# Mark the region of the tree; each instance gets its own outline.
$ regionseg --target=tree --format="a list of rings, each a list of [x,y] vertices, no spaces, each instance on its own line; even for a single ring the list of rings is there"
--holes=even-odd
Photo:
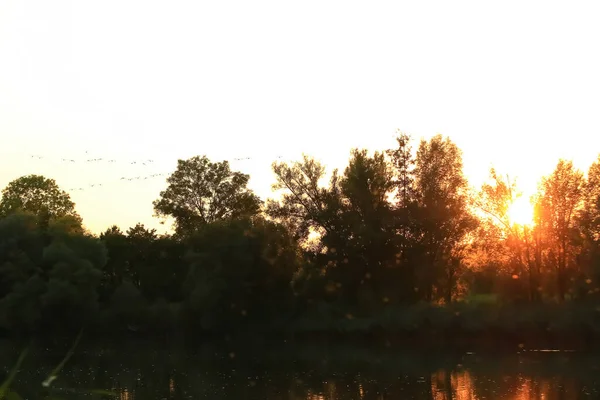
[[[547,232],[550,241],[550,245],[548,257],[556,272],[558,299],[563,301],[566,293],[567,270],[575,265],[575,248],[573,240],[576,233],[576,216],[582,204],[584,184],[583,174],[573,167],[572,161],[560,160],[552,174],[542,179],[539,198],[538,211],[541,221]]]
[[[415,279],[416,268],[423,261],[420,260],[421,246],[419,239],[422,235],[422,230],[419,221],[419,207],[415,185],[415,157],[411,143],[412,139],[410,135],[403,133],[399,133],[396,139],[397,147],[386,151],[391,160],[394,176],[393,180],[396,191],[396,200],[393,204],[393,224],[395,229],[399,250],[395,258],[395,263],[401,266],[403,279],[407,289],[405,297],[419,298],[418,293],[415,293],[416,284]]]
[[[0,321],[12,329],[28,331],[41,328],[68,328],[79,329],[82,323],[89,322],[99,308],[97,291],[102,274],[101,270],[106,262],[106,250],[99,240],[85,233],[73,232],[68,224],[59,219],[50,221],[50,226],[44,230],[35,216],[30,213],[20,213],[16,212],[0,220],[0,261],[2,289],[0,304]]]
[[[139,290],[130,282],[124,281],[114,291],[110,299],[110,304],[116,320],[120,327],[131,326],[137,326],[143,319],[145,307],[146,307],[145,300]]]
[[[189,237],[188,242],[191,251],[186,258],[190,266],[185,285],[188,297],[187,304],[194,320],[199,321],[203,329],[213,330],[230,329],[250,322],[259,323],[272,322],[276,318],[280,318],[290,311],[292,297],[291,284],[292,276],[299,266],[300,252],[294,240],[283,226],[259,217],[249,219],[217,222],[204,226]]]
[[[117,226],[113,226],[101,234],[100,238],[108,250],[108,261],[104,271],[103,299],[108,299],[117,287],[121,287],[125,283],[133,285],[147,300],[151,301],[161,298],[171,301],[178,301],[182,300],[181,286],[186,274],[181,255],[185,252],[186,243],[168,235],[158,236],[155,229],[147,229],[143,224],[139,223],[123,233]]]
[[[539,227],[521,226],[510,221],[509,210],[511,206],[522,194],[517,187],[516,181],[500,176],[493,167],[490,171],[490,183],[484,183],[475,200],[476,207],[483,212],[478,229],[471,247],[471,265],[483,268],[492,268],[498,277],[505,281],[510,282],[507,278],[515,281],[514,276],[518,277],[526,273],[528,277],[527,283],[529,300],[538,300],[541,269],[541,259],[535,256],[538,252],[540,244],[539,239]],[[510,293],[511,297],[524,294],[516,290],[516,283],[525,289],[520,280],[510,284]]]
[[[249,175],[231,171],[227,161],[213,163],[205,156],[196,156],[186,160],[178,160],[177,170],[167,180],[168,188],[160,193],[160,198],[153,202],[154,208],[157,216],[172,216],[175,220],[177,233],[181,234],[191,231],[199,226],[222,220],[233,220],[255,215],[260,211],[262,202],[247,186],[249,179]]]
[[[421,241],[424,250],[425,270],[421,271],[427,300],[432,300],[434,286],[438,287],[441,296],[447,303],[451,300],[453,291],[456,285],[465,243],[466,235],[476,227],[476,220],[471,214],[468,208],[468,186],[462,170],[462,155],[460,150],[449,138],[443,139],[441,135],[436,135],[429,142],[422,140],[416,155],[415,176],[415,187],[416,197],[420,210],[420,221],[422,232]]]
[[[81,223],[81,219],[75,210],[75,205],[71,200],[69,194],[59,188],[55,180],[39,175],[26,175],[10,182],[2,192],[2,199],[0,202],[0,216],[6,216],[20,210],[30,212],[39,217],[43,224],[47,224],[49,220],[67,216],[71,216]]]
[[[151,251],[155,240],[157,239],[156,230],[154,229],[146,229],[144,225],[139,223],[127,230],[127,239],[129,247],[129,269],[128,274],[134,286],[140,289],[142,285],[142,276],[146,274],[154,260],[153,261],[154,256]]]
[[[412,152],[411,139],[410,135],[404,133],[400,133],[396,139],[398,146],[394,149],[389,150],[386,152],[392,161],[392,164],[396,172],[395,185],[398,191],[397,195],[400,205],[406,207],[414,198],[414,170],[415,160]]]
[[[108,253],[108,260],[103,272],[103,293],[104,297],[109,296],[113,291],[118,286],[125,280],[130,279],[129,272],[130,246],[126,235],[115,225],[113,225],[100,235],[100,239],[104,244]]]
[[[383,153],[377,152],[371,157],[366,150],[353,149],[350,160],[341,177],[334,171],[328,186],[320,186],[326,172],[321,164],[307,156],[292,165],[275,163],[273,167],[277,178],[274,188],[284,190],[279,201],[269,200],[267,208],[269,215],[285,223],[294,234],[297,239],[306,244],[311,232],[318,232],[320,239],[311,248],[307,247],[310,262],[305,264],[295,280],[295,286],[313,299],[319,291],[316,287],[321,286],[322,301],[335,302],[349,308],[372,309],[383,304],[382,299],[399,298],[396,258],[397,251],[393,208],[389,200],[395,187],[392,169]]]
[[[593,279],[596,283],[600,282],[600,155],[597,160],[590,166],[584,188],[583,201],[583,206],[578,216],[578,223],[580,228],[580,232],[583,240],[582,247],[581,262],[586,271],[587,275]]]
[[[589,237],[595,242],[600,242],[600,156],[598,156],[597,160],[591,165],[588,171],[587,178],[584,188],[584,206],[583,210],[585,222]]]
[[[339,196],[340,196],[339,178],[336,169],[333,173],[328,187],[322,187],[321,182],[325,175],[325,168],[321,163],[304,154],[302,160],[289,165],[285,163],[273,163],[272,168],[276,178],[276,183],[272,185],[272,190],[282,192],[279,200],[268,199],[266,210],[270,217],[283,223],[302,244],[306,244],[309,237],[313,232],[323,233],[334,230],[338,220],[341,205]]]
[[[395,255],[398,251],[395,238],[395,225],[392,205],[389,200],[395,187],[392,170],[383,153],[375,152],[373,156],[369,156],[367,150],[356,150],[352,151],[350,161],[340,181],[342,211],[341,216],[343,231],[336,232],[337,242],[336,262],[341,263],[347,258],[349,263],[331,272],[338,276],[337,281],[341,283],[343,292],[347,294],[346,299],[351,304],[353,299],[363,299],[362,304],[370,309],[382,304],[382,298],[397,298],[399,281],[393,273],[396,269]]]

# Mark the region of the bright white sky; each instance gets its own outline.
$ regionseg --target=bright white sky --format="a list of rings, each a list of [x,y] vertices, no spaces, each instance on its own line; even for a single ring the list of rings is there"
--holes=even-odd
[[[115,223],[125,229],[137,222],[165,230],[152,215],[152,202],[165,186],[164,177],[129,182],[119,178],[173,172],[177,159],[205,153],[213,160],[253,157],[249,160],[232,162],[233,167],[251,175],[251,185],[263,198],[269,195],[273,177],[269,166],[279,155],[291,160],[305,151],[332,167],[343,167],[353,146],[376,150],[392,146],[396,128],[425,139],[437,133],[449,136],[464,150],[465,171],[473,185],[479,185],[491,166],[517,177],[524,190],[531,192],[540,176],[550,173],[560,156],[570,159],[585,170],[600,151],[600,23],[599,1],[388,1],[250,1],[58,0],[0,1],[0,187],[24,174],[39,173],[55,179],[65,189],[82,187],[86,190],[70,192],[87,226],[96,233]],[[96,157],[117,162],[83,162]],[[146,166],[129,162],[154,159]]]

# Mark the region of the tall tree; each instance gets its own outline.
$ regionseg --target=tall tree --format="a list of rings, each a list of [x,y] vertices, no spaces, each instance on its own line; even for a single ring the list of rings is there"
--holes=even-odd
[[[249,179],[249,175],[232,171],[227,161],[213,163],[205,156],[196,156],[186,160],[179,160],[176,171],[167,179],[168,188],[160,193],[160,198],[153,203],[155,211],[158,216],[169,216],[175,219],[177,233],[181,234],[207,224],[221,220],[231,220],[259,214],[262,202],[247,186]]]
[[[147,229],[142,223],[138,223],[133,227],[129,228],[126,233],[130,251],[129,256],[129,275],[134,286],[140,289],[142,285],[142,277],[148,273],[152,266],[154,254],[152,254],[153,244],[157,238],[156,229]]]
[[[279,199],[268,199],[266,209],[267,215],[282,224],[305,251],[308,260],[297,273],[294,280],[294,288],[308,304],[326,300],[339,295],[335,282],[331,282],[330,276],[326,276],[336,265],[332,258],[338,256],[345,260],[344,246],[345,242],[344,237],[348,237],[348,230],[342,223],[343,206],[341,196],[340,179],[335,169],[328,185],[323,185],[325,170],[322,164],[307,155],[303,155],[302,160],[291,163],[273,163],[272,167],[276,180],[272,187],[274,191],[280,192]]]
[[[582,240],[582,246],[579,260],[582,270],[582,274],[594,281],[597,286],[600,281],[600,155],[597,160],[590,166],[584,187],[583,202],[583,206],[578,215],[577,220]],[[589,297],[589,289],[579,291],[580,297]]]
[[[600,282],[600,155],[597,160],[591,165],[588,171],[585,186],[583,208],[579,216],[579,221],[580,227],[584,241],[583,246],[584,253],[582,254],[588,275],[592,277],[596,282]]]
[[[584,186],[583,195],[583,205],[578,216],[578,220],[584,235],[589,243],[596,243],[600,242],[600,155],[597,160],[590,166]]]
[[[324,188],[321,183],[325,175],[325,169],[323,165],[307,155],[303,155],[303,159],[292,164],[274,162],[272,168],[277,182],[271,186],[274,191],[281,191],[280,200],[268,199],[267,204],[267,214],[272,218],[279,220],[292,232],[296,240],[305,243],[313,232],[324,233],[335,229],[341,204],[339,198],[340,194],[339,179],[336,169],[333,173],[329,186]]]
[[[335,170],[328,186],[320,186],[325,173],[323,167],[316,161],[306,156],[299,162],[292,164],[274,164],[274,171],[279,182],[273,188],[284,190],[279,201],[270,200],[267,207],[269,215],[287,224],[299,240],[306,241],[312,232],[319,232],[319,242],[310,249],[311,262],[303,267],[311,270],[301,270],[295,283],[314,295],[316,281],[323,285],[323,298],[330,300],[338,300],[346,306],[365,310],[382,303],[382,299],[400,298],[398,291],[399,279],[395,275],[397,246],[396,248],[393,208],[390,201],[395,186],[392,169],[382,152],[370,156],[366,150],[355,149],[351,153],[350,162],[341,177]]]
[[[39,175],[26,175],[10,182],[2,192],[2,199],[0,202],[0,216],[6,216],[20,210],[29,212],[35,214],[43,224],[47,225],[49,220],[67,216],[71,216],[80,221],[81,219],[75,210],[75,205],[71,200],[69,194],[59,188],[55,180]]]
[[[576,215],[582,205],[584,184],[583,174],[579,170],[575,169],[571,161],[560,160],[552,174],[542,179],[538,208],[541,220],[547,231],[550,242],[549,256],[551,265],[555,267],[557,282],[557,292],[559,300],[565,300],[568,268],[573,267],[575,263],[576,249],[573,242],[574,235],[576,231]]]
[[[388,157],[391,157],[392,164],[396,172],[395,184],[397,189],[397,195],[400,205],[407,206],[414,198],[414,171],[415,161],[411,144],[411,136],[405,133],[400,132],[396,139],[398,146],[393,149],[387,150]]]
[[[463,246],[466,235],[476,227],[476,219],[472,216],[468,207],[468,190],[467,181],[463,174],[462,154],[458,147],[448,138],[444,139],[441,135],[436,135],[429,141],[422,140],[416,155],[415,176],[415,186],[417,201],[420,207],[420,217],[423,233],[421,240],[423,244],[425,261],[423,277],[426,300],[433,300],[433,289],[437,286],[441,298],[449,302],[456,286],[462,257]]]
[[[480,259],[473,259],[474,263],[486,263],[498,272],[499,266],[503,277],[519,277],[523,274],[527,275],[528,296],[530,300],[535,300],[540,296],[538,291],[541,267],[541,259],[535,256],[539,247],[539,242],[535,240],[539,229],[534,226],[521,226],[511,221],[509,213],[510,207],[522,194],[518,189],[515,180],[499,175],[493,167],[490,171],[490,182],[484,183],[475,200],[475,205],[482,213],[474,245],[472,249],[477,251],[472,255]],[[510,288],[510,293],[513,297],[519,295],[513,283]]]
[[[396,201],[392,203],[394,217],[392,219],[396,234],[399,250],[395,258],[395,263],[402,266],[403,274],[403,279],[408,286],[410,294],[418,298],[419,294],[414,292],[415,284],[415,271],[417,264],[420,264],[419,255],[420,251],[418,239],[422,233],[418,222],[419,216],[419,209],[416,197],[415,186],[415,155],[411,144],[412,140],[411,136],[405,133],[399,132],[396,139],[397,147],[386,152],[390,158],[394,175],[393,181],[396,192]]]
[[[103,295],[108,295],[125,280],[127,280],[129,271],[130,247],[126,236],[115,224],[100,235],[100,239],[104,244],[108,253],[108,258],[107,263],[103,271]]]
[[[337,269],[337,273],[349,275],[341,282],[350,299],[363,297],[372,307],[376,304],[381,304],[381,298],[398,297],[398,279],[392,276],[392,268],[396,268],[395,260],[396,248],[393,207],[390,202],[394,186],[392,169],[383,153],[375,152],[373,156],[369,156],[367,150],[352,150],[350,161],[340,181],[343,225],[347,232],[336,232],[338,237],[342,234],[338,243],[337,261],[341,261],[340,257],[349,257],[349,265]]]

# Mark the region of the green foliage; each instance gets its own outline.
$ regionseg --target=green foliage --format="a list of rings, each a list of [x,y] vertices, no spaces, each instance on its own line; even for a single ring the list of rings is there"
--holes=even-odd
[[[131,282],[124,282],[118,286],[112,295],[110,301],[111,310],[120,322],[125,323],[137,323],[141,322],[141,318],[146,306],[145,301],[140,292]]]
[[[129,269],[129,243],[126,235],[122,233],[120,229],[116,226],[112,226],[100,235],[100,240],[103,242],[108,254],[107,262],[104,269],[103,278],[103,287],[108,290],[112,290],[123,281],[123,279],[131,278],[131,273]],[[110,293],[103,291],[103,298],[106,298]]]
[[[2,277],[3,296],[0,302],[0,320],[5,326],[20,330],[31,330],[40,328],[40,324],[45,323],[57,327],[79,324],[91,318],[98,308],[97,289],[100,283],[101,270],[106,260],[106,251],[97,239],[78,232],[73,233],[69,230],[59,229],[70,226],[59,222],[46,231],[41,228],[37,220],[30,215],[14,214],[0,220],[0,267],[4,273]]]
[[[282,227],[260,218],[234,221],[224,221],[207,225],[188,240],[191,251],[187,257],[190,267],[188,276],[185,284],[190,312],[198,318],[203,329],[230,329],[235,325],[262,323],[271,316],[284,312],[291,301],[290,281],[299,263],[299,253],[292,239]]]

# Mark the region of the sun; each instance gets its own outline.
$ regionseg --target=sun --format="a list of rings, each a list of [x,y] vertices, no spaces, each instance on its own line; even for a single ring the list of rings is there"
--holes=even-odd
[[[511,224],[515,224],[523,226],[533,225],[533,207],[530,203],[527,198],[523,197],[519,197],[513,201],[508,210],[508,217]]]

